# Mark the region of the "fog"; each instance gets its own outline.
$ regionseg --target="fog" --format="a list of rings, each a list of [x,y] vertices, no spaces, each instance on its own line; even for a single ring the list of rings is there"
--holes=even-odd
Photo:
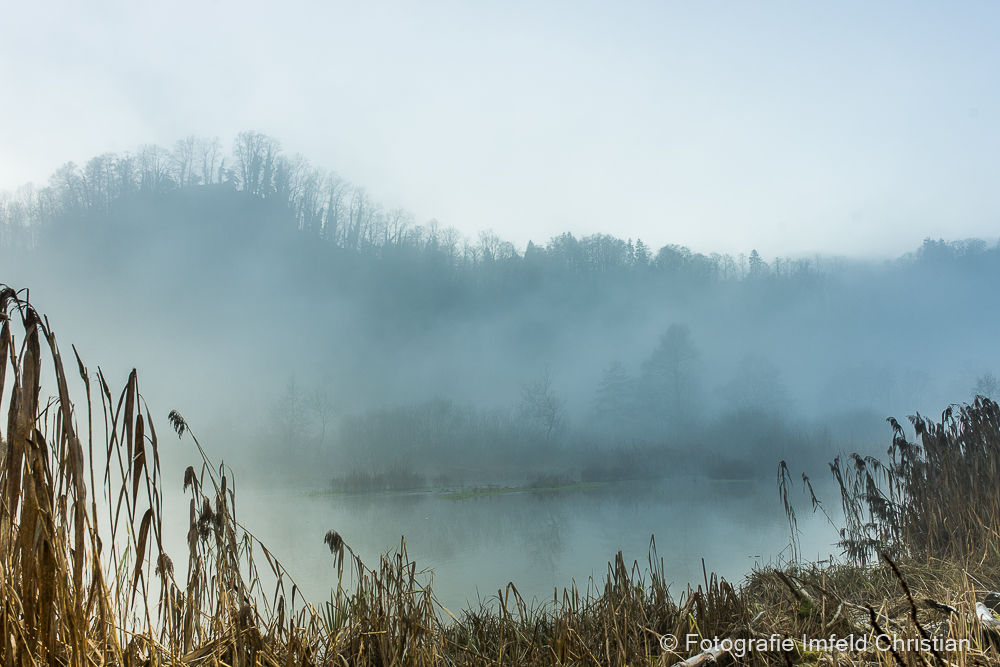
[[[1000,8],[989,2],[873,6],[859,1],[814,6],[785,0],[768,4],[628,2],[615,4],[550,2],[345,2],[225,0],[138,4],[109,0],[12,3],[0,24],[0,77],[6,102],[0,109],[0,188],[12,189],[27,180],[43,185],[55,166],[150,142],[166,147],[184,135],[219,136],[226,142],[248,127],[282,139],[288,155],[301,153],[367,187],[391,208],[403,205],[421,222],[434,218],[471,236],[490,227],[523,249],[529,239],[544,241],[568,230],[579,236],[604,233],[641,238],[657,248],[669,243],[735,255],[755,247],[766,256],[809,253],[899,256],[924,239],[996,235],[1000,92],[993,84],[1000,51],[995,35]]]
[[[904,426],[894,456],[915,433],[907,417],[931,417],[980,395],[1000,401],[1000,187],[999,4],[828,4],[503,2],[328,2],[56,0],[5,6],[0,27],[0,283],[21,291],[58,339],[80,434],[92,432],[90,490],[95,525],[118,524],[124,496],[131,527],[103,535],[140,556],[136,517],[154,527],[157,549],[201,583],[209,524],[234,508],[247,545],[262,545],[294,578],[289,619],[299,594],[323,610],[333,589],[396,548],[432,572],[436,601],[458,612],[513,583],[526,600],[554,600],[565,587],[601,587],[602,573],[618,556],[642,569],[654,540],[674,599],[716,573],[735,583],[753,568],[794,562],[859,564],[901,534],[872,488],[884,474],[890,500],[904,498],[903,477],[865,457],[889,456],[893,418]],[[113,462],[100,482],[106,420],[134,368],[142,398],[142,437],[118,420],[117,453],[125,495],[116,500]],[[215,509],[186,473],[209,462],[226,475]],[[56,425],[54,369],[44,363],[40,422]],[[147,473],[150,513],[128,498],[141,494],[140,467]],[[15,401],[0,395],[0,416]],[[90,372],[78,375],[73,351]]]
[[[516,246],[491,229],[473,237],[380,203],[360,185],[281,151],[279,139],[245,131],[227,148],[216,140],[184,139],[169,150],[150,145],[58,168],[45,188],[22,187],[0,199],[0,281],[29,290],[32,303],[49,316],[63,346],[74,343],[84,361],[121,385],[134,365],[155,420],[178,409],[213,452],[249,481],[315,490],[502,484],[544,484],[700,475],[723,479],[772,477],[780,459],[816,477],[841,449],[879,453],[891,440],[885,417],[936,413],[979,392],[996,393],[997,281],[1000,255],[995,239],[928,239],[904,255],[877,260],[821,255],[776,258],[753,246],[736,255],[714,253],[715,248],[648,247],[619,223],[614,234],[562,234]],[[167,452],[167,465],[189,465],[181,451]]]

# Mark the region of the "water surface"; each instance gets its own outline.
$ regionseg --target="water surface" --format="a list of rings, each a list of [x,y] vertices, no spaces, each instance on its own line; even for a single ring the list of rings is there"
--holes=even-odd
[[[703,582],[702,558],[709,573],[714,572],[737,584],[752,568],[790,557],[790,530],[773,480],[719,481],[686,478],[647,482],[620,482],[586,490],[510,493],[454,500],[436,492],[384,495],[346,496],[310,495],[293,491],[240,489],[237,494],[237,517],[282,562],[311,602],[327,601],[337,578],[333,559],[322,537],[335,528],[369,567],[377,566],[380,554],[399,548],[402,535],[410,558],[430,574],[434,594],[451,612],[486,600],[512,581],[526,600],[546,601],[575,582],[583,590],[591,577],[600,582],[619,549],[628,563],[636,560],[645,569],[652,535],[675,597],[689,585]],[[823,560],[835,551],[836,531],[822,514],[812,514],[808,498],[797,491],[791,496],[797,508],[802,557]],[[817,487],[817,493],[831,506],[838,504],[832,487]]]

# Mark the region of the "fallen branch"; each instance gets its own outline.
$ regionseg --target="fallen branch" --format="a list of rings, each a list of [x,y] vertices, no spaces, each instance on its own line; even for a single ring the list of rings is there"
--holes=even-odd
[[[776,576],[787,586],[794,596],[799,602],[798,614],[803,617],[809,616],[816,606],[815,600],[805,589],[800,582],[794,581],[790,576],[779,570],[775,570]]]

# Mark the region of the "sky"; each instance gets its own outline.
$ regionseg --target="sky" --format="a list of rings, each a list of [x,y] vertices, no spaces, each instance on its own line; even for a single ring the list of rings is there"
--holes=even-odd
[[[997,239],[1000,230],[1000,3],[744,2],[404,2],[116,1],[4,3],[0,7],[0,189],[31,181],[43,185],[57,166],[108,151],[129,151],[146,142],[170,147],[184,136],[219,137],[228,146],[238,131],[256,130],[279,138],[286,154],[298,153],[360,185],[386,206],[407,208],[418,223],[433,219],[473,237],[488,228],[522,248],[529,239],[542,242],[565,231],[637,238],[654,247],[676,242],[701,252],[760,252],[766,258],[824,253],[864,257],[895,256],[916,248],[925,237]]]

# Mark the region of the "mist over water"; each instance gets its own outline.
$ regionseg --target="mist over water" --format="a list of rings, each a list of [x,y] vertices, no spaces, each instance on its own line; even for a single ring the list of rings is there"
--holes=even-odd
[[[491,230],[474,239],[380,206],[361,188],[281,157],[271,138],[247,132],[237,140],[234,166],[193,177],[180,143],[162,170],[150,168],[150,149],[60,168],[48,188],[5,195],[0,213],[0,281],[30,290],[33,304],[48,315],[64,348],[74,343],[84,361],[116,383],[137,367],[144,396],[164,432],[166,412],[179,409],[216,462],[224,460],[237,475],[246,525],[306,573],[303,585],[320,597],[331,566],[321,536],[334,528],[370,563],[406,535],[411,557],[436,570],[435,590],[457,607],[510,581],[540,597],[600,570],[619,549],[642,563],[652,534],[679,585],[698,581],[702,556],[708,567],[738,580],[753,564],[776,560],[790,539],[773,480],[780,460],[824,485],[828,462],[842,452],[883,453],[892,436],[885,417],[936,413],[977,393],[996,396],[999,251],[991,242],[929,240],[902,257],[876,261],[826,256],[765,258],[753,248],[737,256],[672,245],[652,249],[625,234],[563,235],[516,247]],[[183,469],[197,460],[191,448],[161,437],[165,479],[180,488]],[[814,517],[806,521],[802,540],[818,555],[835,551],[836,531]],[[178,535],[186,515],[178,501]]]
[[[582,591],[601,584],[609,562],[621,551],[627,564],[638,563],[641,571],[649,566],[651,536],[673,594],[703,583],[702,558],[707,571],[738,583],[751,569],[792,559],[789,526],[776,497],[773,481],[717,482],[703,479],[684,478],[634,483],[621,482],[588,491],[557,493],[517,493],[455,501],[430,492],[387,496],[317,497],[272,490],[247,489],[237,495],[237,518],[269,547],[270,551],[289,571],[304,595],[316,604],[328,598],[337,576],[330,553],[321,538],[330,525],[336,527],[367,566],[376,566],[380,554],[398,551],[403,537],[408,555],[426,572],[421,581],[431,585],[437,600],[452,612],[490,602],[511,581],[525,600],[550,601],[574,583]],[[802,557],[826,561],[835,550],[836,531],[821,514],[807,512],[808,499],[795,492],[793,498],[802,502],[797,538]],[[172,533],[176,543],[166,545],[171,552],[183,553],[186,521],[178,521]],[[834,501],[833,484],[820,484],[816,491]],[[830,511],[836,521],[841,515],[835,505]]]
[[[160,3],[54,2],[5,5],[0,20],[0,422],[0,618],[8,664],[467,665],[895,663],[993,664],[1000,632],[1000,187],[999,3],[773,3],[341,1],[172,0]]]

